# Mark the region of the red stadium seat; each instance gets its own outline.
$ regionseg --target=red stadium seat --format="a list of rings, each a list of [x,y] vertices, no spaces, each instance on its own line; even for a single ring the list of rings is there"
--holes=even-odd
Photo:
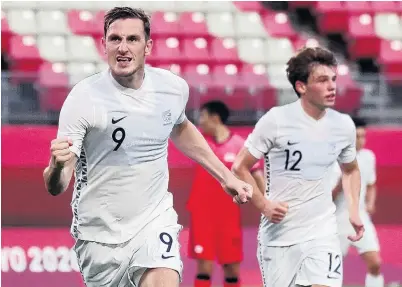
[[[266,30],[270,36],[280,38],[288,38],[292,40],[296,39],[297,35],[293,28],[292,27],[288,18],[287,14],[280,12],[278,13],[272,13],[266,14],[262,16],[262,21]]]
[[[339,65],[338,69],[337,84],[337,95],[335,107],[338,110],[347,113],[355,113],[359,108],[361,104],[361,99],[363,92],[360,86],[351,78],[348,67],[344,65]]]
[[[180,32],[178,15],[174,13],[168,12],[167,13],[161,12],[156,12],[152,14],[151,28],[151,32],[154,39],[159,38],[180,37]]]
[[[239,85],[240,85],[247,89],[248,97],[246,101],[246,108],[250,110],[261,110],[265,111],[268,110],[277,104],[276,97],[276,92],[275,88],[270,85],[269,81],[267,76],[265,67],[262,65],[244,65],[240,72]]]
[[[236,64],[240,64],[240,60],[238,56],[238,50],[237,52],[235,41],[232,39],[217,39],[219,38],[211,40],[210,48],[212,60],[218,64],[228,64],[232,63]]]
[[[372,15],[374,11],[373,12],[372,6],[371,6],[369,1],[347,1],[343,2],[345,8],[348,12],[350,16],[358,16],[362,14],[368,14]]]
[[[184,68],[183,75],[189,85],[190,89],[190,94],[191,96],[188,101],[187,108],[191,110],[199,108],[201,104],[206,102],[209,98],[208,99],[209,88],[212,83],[212,77],[210,73],[210,67],[205,64],[200,64],[196,65],[189,65]]]
[[[395,82],[399,79],[399,83],[401,82],[400,77],[402,73],[402,41],[391,41],[381,40],[381,49],[379,58],[379,62],[383,67],[383,71],[387,77],[389,81]]]
[[[69,82],[67,74],[65,72],[65,68],[64,64],[59,64],[45,63],[40,67],[39,74],[39,83],[41,87],[40,92],[40,106],[43,111],[60,111],[61,108],[69,91]]]
[[[239,111],[244,109],[246,105],[247,94],[247,90],[243,88],[239,85],[239,78],[238,69],[236,65],[230,64],[228,65],[221,65],[214,67],[213,72],[213,82],[208,91],[208,98],[211,100],[215,99],[219,99],[226,103],[228,107],[232,110]]]
[[[159,65],[155,65],[156,68],[159,68],[169,70],[173,73],[177,75],[181,76],[183,72],[183,67],[177,64],[161,64]]]
[[[316,6],[316,11],[318,15],[318,26],[321,32],[326,34],[331,33],[342,33],[347,31],[347,24],[348,14],[344,7],[340,1],[319,1]]]
[[[103,35],[102,31],[96,23],[95,16],[91,12],[85,11],[74,10],[70,10],[68,13],[68,24],[70,29],[73,34],[78,35],[82,35],[89,36],[98,37]]]
[[[400,5],[401,2],[399,1],[372,1],[370,3],[372,7],[373,11],[375,11],[375,13],[394,13],[399,10],[398,9]]]
[[[174,62],[181,63],[186,61],[181,52],[180,47],[180,43],[178,39],[171,37],[173,38],[155,40],[154,43],[152,53],[150,57],[149,56],[149,61],[157,63],[169,63]]]
[[[40,68],[38,67],[44,62],[40,55],[36,43],[35,38],[28,36],[22,36],[16,35],[11,38],[10,47],[10,57],[12,61],[12,65],[11,70],[15,71],[32,72],[36,71]]]
[[[207,92],[201,96],[201,100],[200,104],[213,100],[220,100],[224,102],[232,110],[243,110],[245,106],[245,91],[242,91],[237,88],[238,78],[237,71],[237,67],[234,65],[225,65],[221,66],[215,66],[211,73],[211,82],[209,83]]]
[[[307,38],[300,36],[298,37],[292,41],[293,46],[296,51],[305,46],[316,46],[320,44],[318,40],[313,38]]]
[[[203,38],[199,38],[195,39],[187,39],[183,40],[182,44],[183,48],[183,56],[188,62],[193,63],[209,63],[211,59],[209,52],[209,49],[207,40]]]
[[[13,34],[8,24],[5,13],[2,10],[1,13],[1,50],[6,52],[8,53],[10,49],[10,44],[11,38]]]
[[[350,17],[349,22],[349,34],[348,34],[350,42],[349,47],[349,54],[352,59],[371,58],[375,58],[379,55],[380,45],[380,41],[376,35],[374,30],[373,19],[370,15],[366,14],[362,14],[364,15]]]
[[[185,12],[180,15],[179,22],[179,31],[182,36],[188,38],[208,38],[211,36],[206,25],[205,18],[203,14],[201,13],[197,13]]]
[[[103,26],[104,17],[106,13],[105,11],[98,11],[95,15],[93,19],[93,20],[94,29],[97,33],[99,30],[100,36],[103,36],[104,32],[104,24]],[[98,35],[99,37],[99,34]]]
[[[243,12],[251,12],[264,13],[266,10],[259,1],[235,1],[231,2],[236,6],[237,9]]]

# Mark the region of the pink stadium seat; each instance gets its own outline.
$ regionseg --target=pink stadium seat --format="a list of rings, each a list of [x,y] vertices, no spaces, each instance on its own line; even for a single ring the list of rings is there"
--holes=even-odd
[[[204,38],[208,38],[211,36],[206,25],[205,19],[203,14],[199,13],[184,12],[180,15],[179,22],[179,31],[182,36],[188,38],[197,38],[201,37]]]
[[[99,29],[99,27],[96,23],[94,16],[91,12],[86,11],[74,10],[70,10],[67,15],[69,28],[73,34],[79,35],[94,36],[92,37],[102,36],[102,29]]]
[[[239,85],[247,89],[248,99],[247,97],[246,105],[247,109],[252,110],[268,110],[277,104],[276,97],[276,92],[275,88],[270,85],[264,66],[256,65],[257,66],[249,65],[244,65],[240,72]]]
[[[390,81],[395,82],[398,78],[399,80],[402,73],[402,41],[393,41],[381,40],[381,48],[379,57],[378,61],[383,67],[383,71],[389,80]]]
[[[235,41],[232,39],[220,39],[216,38],[211,41],[210,47],[211,53],[211,57],[213,61],[219,64],[225,64],[234,63],[238,65],[241,62],[238,56],[238,53],[235,45]]]
[[[401,1],[374,1],[370,2],[373,11],[375,11],[375,13],[394,13],[398,10],[398,6],[400,6]]]
[[[373,11],[372,6],[371,6],[369,1],[346,1],[343,3],[350,16],[358,16],[362,14],[368,14],[372,15],[373,13]]]
[[[271,37],[286,38],[290,38],[288,39],[292,40],[296,39],[297,35],[293,28],[292,27],[288,18],[287,14],[280,12],[278,13],[268,13],[263,15],[262,17],[262,21],[266,30]]]
[[[169,13],[160,12],[156,12],[152,14],[151,28],[152,34],[154,39],[158,38],[179,37],[180,37],[179,19],[178,18],[177,14],[168,12]]]
[[[154,43],[152,53],[148,60],[158,63],[169,63],[174,62],[181,63],[187,60],[183,56],[180,49],[180,44],[179,39],[171,37],[173,38],[155,40]]]
[[[209,52],[209,49],[207,40],[203,38],[198,38],[196,39],[186,39],[182,41],[183,57],[191,63],[209,63],[211,59]]]
[[[183,76],[186,80],[189,85],[190,89],[190,94],[191,96],[188,101],[187,108],[191,110],[194,109],[198,109],[202,103],[204,103],[208,100],[209,88],[212,83],[212,77],[210,73],[210,69],[208,65],[202,64],[197,65],[190,65],[186,66],[183,70]]]
[[[212,72],[213,76],[211,85],[208,91],[208,96],[210,100],[219,99],[226,103],[231,110],[243,110],[246,105],[247,94],[247,90],[243,88],[239,85],[239,78],[238,69],[235,65],[231,64],[229,65],[219,65],[215,67]]]
[[[347,31],[347,21],[348,15],[344,7],[340,1],[319,1],[316,6],[316,11],[318,15],[318,26],[321,32],[326,33],[334,33],[332,32],[342,33]]]
[[[67,74],[64,71],[64,64],[59,64],[45,63],[40,67],[39,74],[39,84],[41,85],[40,94],[40,104],[42,111],[60,111],[64,101],[69,91],[69,82]]]
[[[8,22],[6,18],[5,14],[2,10],[1,15],[1,50],[6,52],[8,53],[10,49],[10,44],[11,38],[13,34],[9,27]]]
[[[339,110],[343,112],[349,113],[353,113],[359,108],[361,103],[361,99],[363,92],[361,88],[351,77],[347,67],[340,65],[338,69],[337,84],[337,95],[335,107]]]
[[[153,67],[169,70],[177,75],[182,76],[183,72],[183,67],[177,64],[171,63],[173,64],[162,64],[156,65]]]
[[[16,35],[11,38],[10,47],[10,57],[13,63],[11,69],[15,71],[33,72],[38,70],[40,65],[43,63],[43,59],[41,58],[35,41],[33,37],[29,36],[24,36]]]
[[[317,45],[319,44],[318,40],[317,40],[313,38],[306,38],[302,36],[299,35],[296,39],[292,41],[293,46],[295,51],[296,51],[307,45],[307,46],[314,45],[312,44]]]
[[[98,11],[95,15],[93,19],[94,30],[102,36],[103,36],[104,32],[104,28],[103,24],[104,18],[106,12],[104,11]]]
[[[380,45],[380,41],[376,35],[374,29],[373,21],[372,17],[367,14],[363,15],[350,17],[349,22],[349,53],[352,59],[367,58],[376,58],[379,54]]]
[[[264,13],[266,10],[259,1],[233,1],[233,3],[236,7],[239,10],[245,12],[251,12]]]

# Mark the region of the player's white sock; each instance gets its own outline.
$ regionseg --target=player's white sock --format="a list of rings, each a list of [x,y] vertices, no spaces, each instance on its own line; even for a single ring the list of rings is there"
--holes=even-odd
[[[367,273],[365,283],[365,287],[384,287],[384,278],[382,274],[375,276],[371,274]]]

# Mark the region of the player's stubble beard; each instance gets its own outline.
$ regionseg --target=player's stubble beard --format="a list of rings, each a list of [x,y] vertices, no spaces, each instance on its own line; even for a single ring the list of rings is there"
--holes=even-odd
[[[117,73],[112,70],[112,73],[116,81],[121,85],[125,87],[128,87],[132,88],[133,83],[137,80],[141,80],[136,78],[137,75],[141,77],[142,79],[141,78],[142,81],[145,76],[144,68],[145,66],[145,53],[144,55],[143,60],[139,62],[139,64],[137,60],[138,59],[134,54],[132,57],[132,62],[133,68],[126,73],[122,73],[122,74]],[[137,62],[138,64],[136,67]],[[118,66],[117,62],[116,63]]]

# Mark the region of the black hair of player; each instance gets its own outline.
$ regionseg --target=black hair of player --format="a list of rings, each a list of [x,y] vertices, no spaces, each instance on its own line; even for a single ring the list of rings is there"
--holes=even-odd
[[[367,126],[367,124],[365,120],[361,118],[357,117],[352,117],[352,119],[357,129],[358,128],[363,128]]]
[[[301,96],[296,89],[296,82],[300,81],[307,84],[308,79],[313,68],[317,65],[323,65],[332,67],[336,67],[338,64],[334,54],[332,52],[321,47],[302,47],[287,63],[287,70],[286,68],[287,77],[293,88],[299,98]]]
[[[219,101],[210,101],[202,105],[201,110],[205,110],[211,115],[218,115],[220,119],[223,124],[227,124],[226,123],[230,115],[230,112],[228,107],[223,102]]]
[[[122,19],[139,19],[143,22],[144,26],[145,38],[146,41],[150,39],[151,33],[151,27],[150,16],[143,10],[138,8],[124,7],[115,7],[110,10],[105,14],[104,19],[104,35],[106,38],[107,31],[111,24],[117,20]]]

